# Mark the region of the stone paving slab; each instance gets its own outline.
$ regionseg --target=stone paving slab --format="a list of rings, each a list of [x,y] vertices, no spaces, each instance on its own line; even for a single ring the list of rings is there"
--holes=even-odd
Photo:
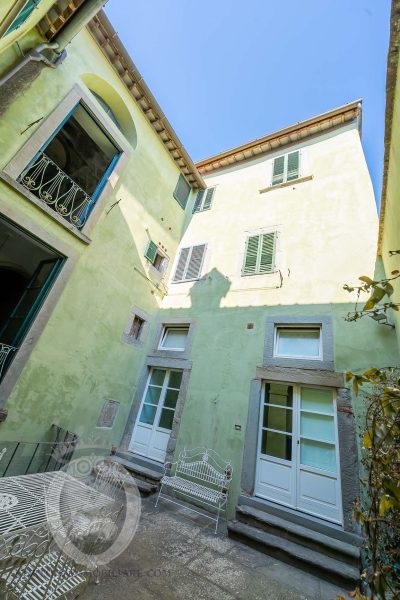
[[[213,524],[203,517],[166,503],[154,509],[155,496],[143,500],[141,520],[136,534],[130,545],[118,558],[101,570],[99,584],[90,583],[81,600],[243,600],[334,600],[338,593],[348,596],[346,592],[324,581],[257,551],[227,537],[224,523],[216,537],[213,532]]]

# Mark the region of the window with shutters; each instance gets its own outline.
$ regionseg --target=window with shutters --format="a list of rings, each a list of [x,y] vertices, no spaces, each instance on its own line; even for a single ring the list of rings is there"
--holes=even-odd
[[[193,213],[204,211],[210,209],[213,199],[215,192],[216,187],[212,187],[205,190],[200,190],[197,194],[193,210]]]
[[[188,199],[190,194],[191,188],[189,184],[183,175],[180,175],[173,194],[174,197],[183,209],[185,209]]]
[[[273,163],[272,186],[278,185],[287,182],[300,178],[300,151],[296,151],[275,158]]]
[[[243,266],[242,271],[242,275],[246,276],[251,275],[272,273],[275,269],[276,240],[277,234],[276,232],[272,232],[268,233],[260,234],[247,237]]]
[[[202,269],[206,248],[205,244],[204,244],[183,248],[180,253],[174,275],[172,281],[174,283],[199,279]]]
[[[34,10],[37,6],[41,0],[27,0],[5,33],[4,36],[21,27],[29,17]]]
[[[145,253],[145,258],[152,264],[155,269],[161,273],[164,273],[167,265],[168,261],[167,257],[162,253],[157,245],[151,240],[149,240]]]

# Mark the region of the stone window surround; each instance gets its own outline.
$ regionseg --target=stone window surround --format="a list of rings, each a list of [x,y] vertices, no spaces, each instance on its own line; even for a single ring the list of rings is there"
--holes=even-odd
[[[322,370],[317,372],[312,370],[286,367],[261,367],[257,367],[256,378],[251,381],[247,425],[245,434],[241,481],[241,492],[244,496],[258,499],[254,496],[257,461],[260,412],[260,404],[262,400],[263,386],[264,381],[272,381],[333,388],[336,392],[337,416],[342,504],[343,516],[343,530],[356,533],[357,527],[352,517],[352,513],[354,502],[359,495],[359,487],[358,478],[353,475],[359,472],[356,427],[352,408],[350,391],[345,386],[345,378],[343,373]],[[264,500],[259,499],[261,510],[263,505]],[[305,513],[300,513],[307,517]]]
[[[151,318],[147,313],[135,305],[131,309],[129,315],[124,331],[122,335],[122,341],[128,344],[139,348],[143,347],[148,335],[150,327],[150,322]],[[139,338],[136,338],[130,334],[131,329],[135,315],[144,320],[144,323]]]
[[[195,322],[193,318],[186,318],[172,318],[163,320],[158,323],[154,337],[152,349],[149,354],[149,357],[181,359],[189,359],[190,357],[191,349],[193,341],[193,337],[195,328]],[[183,326],[185,325],[189,327],[185,350],[181,351],[159,349],[159,346],[163,332],[165,327],[174,326]]]
[[[16,209],[8,205],[0,199],[0,214],[31,234],[39,240],[46,244],[65,257],[65,262],[58,276],[55,280],[50,290],[15,356],[0,385],[0,421],[5,420],[6,416],[6,403],[25,366],[57,303],[68,282],[78,258],[78,252],[54,236],[38,225],[27,216],[21,213]]]
[[[334,371],[334,354],[332,324],[332,320],[330,316],[314,315],[316,316],[270,316],[266,318],[266,331],[264,347],[263,364],[270,366],[289,367],[309,369],[326,370]],[[322,346],[322,360],[317,359],[297,358],[287,358],[274,356],[275,328],[281,326],[318,326],[321,328]]]
[[[177,401],[170,437],[167,448],[166,461],[167,462],[172,460],[176,446],[176,441],[178,436],[182,414],[187,395],[189,380],[192,367],[192,363],[186,359],[181,359],[160,357],[160,358],[148,356],[143,367],[134,396],[132,405],[121,442],[120,447],[121,451],[128,451],[140,407],[145,390],[149,374],[150,368],[174,369],[178,369],[183,371],[181,386]]]
[[[75,84],[67,95],[43,121],[32,135],[17,152],[4,169],[4,173],[16,181],[20,174],[32,160],[35,155],[48,140],[57,128],[81,100],[93,114],[96,119],[109,134],[121,150],[121,154],[114,168],[102,190],[94,206],[88,219],[82,229],[78,230],[74,227],[68,227],[69,231],[81,238],[80,234],[89,237],[104,208],[105,201],[116,186],[120,175],[127,164],[130,156],[133,151],[132,147],[110,118],[101,111],[98,104],[84,89],[81,85]],[[48,215],[52,217],[50,210],[58,222],[61,217],[46,205],[37,200],[36,196],[28,192],[25,196]]]

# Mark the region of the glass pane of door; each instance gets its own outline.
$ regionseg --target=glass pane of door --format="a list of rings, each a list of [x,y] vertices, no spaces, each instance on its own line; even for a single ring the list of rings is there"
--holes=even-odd
[[[333,473],[336,473],[336,453],[334,445],[325,443],[302,439],[300,443],[300,460],[302,465],[316,468]]]
[[[322,389],[301,387],[301,409],[332,415],[334,414],[333,394],[331,390]]]
[[[332,390],[302,387],[300,395],[300,464],[335,473],[336,471],[336,448],[335,446],[336,438],[334,412],[334,400]]]
[[[170,370],[166,375],[165,387],[163,393],[162,401],[160,403],[160,410],[158,414],[158,427],[167,430],[172,430],[172,426],[177,402],[179,394],[179,389],[182,377],[182,371]]]
[[[160,369],[153,369],[151,373],[148,387],[146,393],[139,420],[143,424],[153,425],[156,415],[158,406],[160,399],[164,381],[166,374],[166,370]]]
[[[261,446],[260,450],[262,454],[290,461],[292,458],[292,440],[293,418],[293,387],[285,384],[272,384],[266,384],[262,420]]]

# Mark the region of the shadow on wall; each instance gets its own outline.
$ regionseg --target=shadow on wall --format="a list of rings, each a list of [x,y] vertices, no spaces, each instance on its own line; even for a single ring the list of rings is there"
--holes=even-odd
[[[0,387],[0,398],[8,410],[8,418],[0,427],[0,439],[38,441],[45,439],[49,426],[55,423],[83,438],[93,431],[108,446],[119,442],[131,402],[143,356],[142,352],[121,340],[133,306],[138,305],[151,316],[158,312],[162,294],[149,281],[144,265],[144,248],[138,246],[129,220],[135,218],[122,213],[118,205],[108,214],[104,213],[98,222],[92,244],[85,249],[59,297],[56,285],[64,286],[62,271],[35,321],[33,322]],[[97,428],[98,419],[104,404],[110,398],[120,403],[118,413],[113,428]],[[35,326],[47,321],[43,332],[38,334]],[[111,197],[106,206],[113,204]],[[52,296],[56,305],[51,306]]]

